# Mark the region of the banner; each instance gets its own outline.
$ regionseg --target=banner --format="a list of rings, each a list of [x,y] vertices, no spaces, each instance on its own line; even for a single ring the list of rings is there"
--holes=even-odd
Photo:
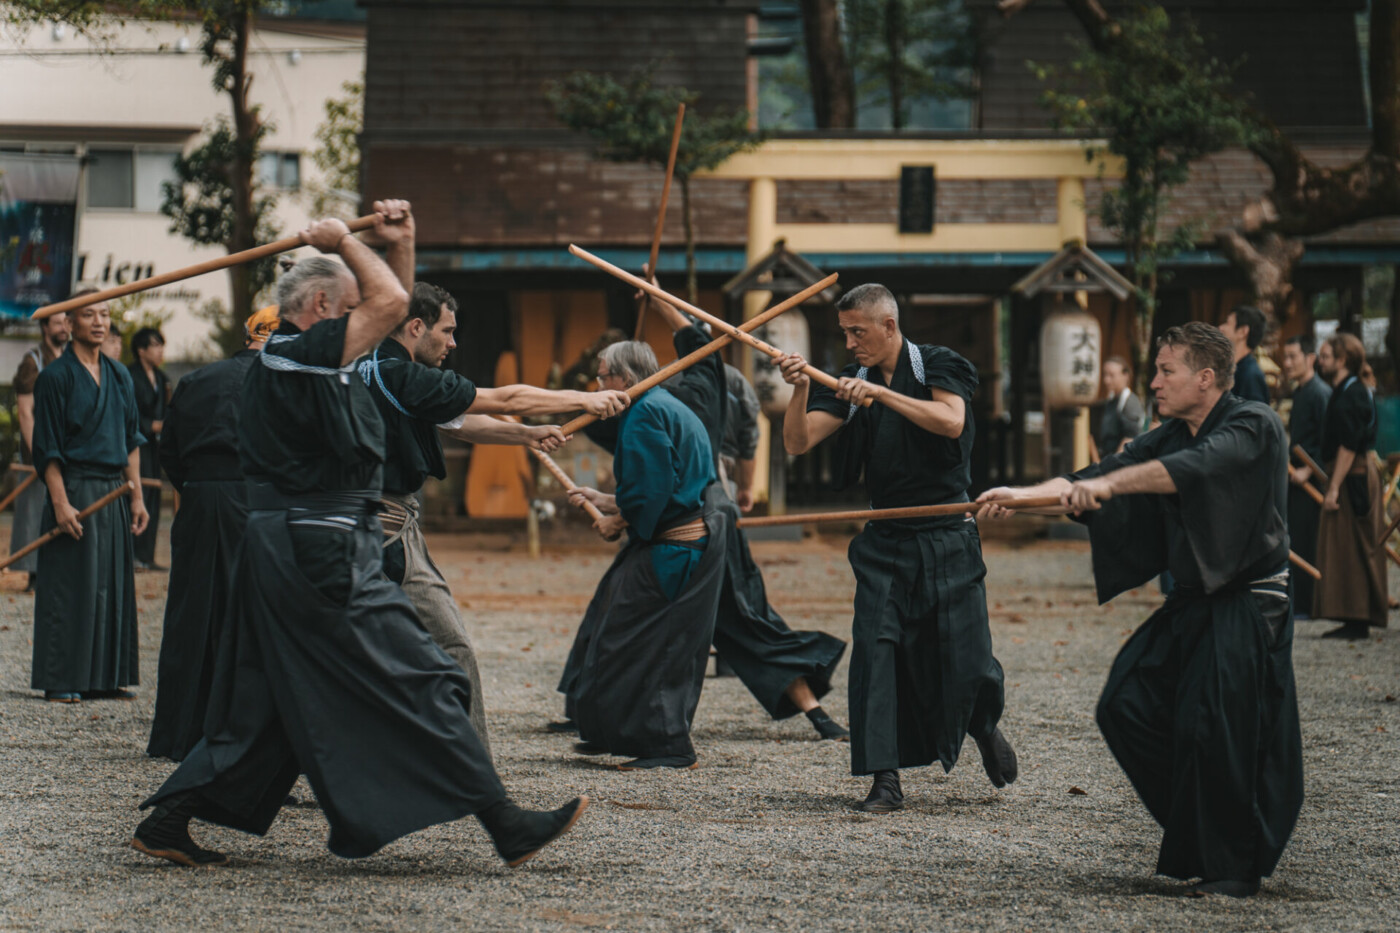
[[[36,308],[68,298],[72,283],[79,179],[79,160],[74,156],[55,156],[0,153],[0,314],[27,318]]]

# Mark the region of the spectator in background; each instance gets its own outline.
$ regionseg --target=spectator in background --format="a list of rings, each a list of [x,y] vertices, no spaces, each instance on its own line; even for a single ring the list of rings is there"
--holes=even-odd
[[[32,454],[34,422],[34,388],[39,374],[62,354],[70,337],[69,320],[67,314],[54,314],[40,320],[41,343],[23,356],[13,382],[16,398],[16,412],[20,428],[21,463],[33,464]],[[16,499],[10,547],[13,553],[39,536],[39,528],[46,499],[42,478]],[[27,573],[27,589],[33,591],[37,576],[38,554],[33,552],[11,566],[15,571]],[[95,286],[80,286],[75,295],[96,291]]]
[[[123,343],[120,331],[113,322],[108,330],[101,346],[101,353],[115,362],[120,362],[123,350]]]
[[[1316,586],[1312,616],[1340,621],[1344,624],[1322,636],[1353,640],[1366,639],[1369,626],[1385,627],[1388,620],[1388,592],[1386,558],[1380,539],[1386,525],[1379,472],[1369,452],[1374,448],[1378,422],[1374,400],[1359,376],[1366,364],[1362,341],[1350,333],[1336,333],[1320,346],[1317,360],[1320,373],[1333,384],[1332,394],[1324,417],[1320,465],[1330,474],[1322,510],[1317,543],[1317,563],[1323,577]]]
[[[1289,425],[1290,447],[1299,446],[1316,461],[1321,462],[1324,418],[1333,391],[1326,380],[1315,375],[1316,354],[1314,340],[1309,334],[1288,339],[1283,350],[1283,372],[1294,384]],[[1317,541],[1320,507],[1304,487],[1310,482],[1311,470],[1290,458],[1290,484],[1288,492],[1288,524],[1292,550],[1310,563],[1316,563]],[[1304,573],[1292,573],[1290,577],[1295,620],[1307,620],[1311,616],[1315,582]]]
[[[1240,305],[1231,312],[1220,326],[1220,331],[1233,343],[1236,366],[1233,393],[1239,397],[1268,404],[1271,400],[1269,389],[1263,372],[1253,354],[1265,336],[1267,321],[1262,312],[1252,306]]]
[[[1099,435],[1099,453],[1104,457],[1117,453],[1130,441],[1143,431],[1145,415],[1141,401],[1130,389],[1132,370],[1127,361],[1119,356],[1111,356],[1103,363],[1103,383],[1108,396],[1103,405],[1103,412]]]
[[[159,442],[171,394],[171,384],[162,369],[165,344],[162,334],[155,328],[143,327],[132,336],[131,347],[135,361],[129,366],[140,420],[140,431],[146,440],[140,449],[140,474],[143,479],[159,479],[161,475],[159,456]],[[137,568],[145,570],[164,570],[155,561],[155,548],[160,515],[162,489],[155,486],[143,486],[143,497],[150,519],[145,529],[135,540],[134,558]]]

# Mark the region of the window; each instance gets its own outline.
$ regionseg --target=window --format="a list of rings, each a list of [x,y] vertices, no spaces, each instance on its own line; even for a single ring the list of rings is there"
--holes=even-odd
[[[163,182],[175,181],[174,161],[176,153],[166,150],[114,149],[88,149],[87,174],[87,207],[101,209],[122,209],[150,212],[159,211],[163,198]]]
[[[267,151],[259,154],[258,175],[260,184],[270,187],[291,190],[299,189],[300,182],[300,158],[298,152],[287,152]]]

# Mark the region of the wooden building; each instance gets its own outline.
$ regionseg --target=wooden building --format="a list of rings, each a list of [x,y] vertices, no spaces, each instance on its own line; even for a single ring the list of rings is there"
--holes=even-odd
[[[654,62],[658,80],[700,92],[699,108],[756,110],[758,70],[750,53],[761,7],[755,0],[512,0],[423,0],[409,4],[363,0],[369,17],[362,177],[366,197],[409,197],[418,214],[420,276],[452,290],[462,307],[454,367],[490,385],[502,351],[516,351],[520,379],[540,385],[571,366],[604,328],[630,329],[636,311],[629,291],[566,253],[572,241],[634,271],[644,262],[662,182],[659,169],[596,159],[589,141],[559,127],[544,97],[546,84],[579,69],[617,74]],[[727,308],[719,287],[782,240],[823,272],[840,272],[843,287],[878,280],[900,295],[910,338],[945,343],[969,355],[983,372],[975,483],[1034,477],[1040,468],[1038,428],[1038,304],[1012,298],[1010,286],[1074,238],[1113,263],[1122,263],[1122,250],[1093,218],[1093,206],[1115,172],[1085,162],[1081,143],[1054,134],[1027,61],[1067,62],[1082,34],[1063,5],[1043,0],[1004,20],[992,0],[970,0],[982,39],[973,130],[943,133],[780,135],[694,182],[702,305]],[[1173,14],[1191,14],[1221,59],[1243,59],[1237,81],[1267,114],[1321,159],[1342,162],[1365,149],[1368,134],[1357,18],[1365,0],[1162,0]],[[1365,266],[1400,261],[1400,221],[1376,221],[1312,240],[1295,280],[1301,293],[1286,331],[1303,327],[1309,294],[1330,290],[1356,296]],[[1176,258],[1162,300],[1161,327],[1196,318],[1217,321],[1244,295],[1244,280],[1215,250],[1206,248]],[[1207,159],[1175,198],[1172,217],[1227,223],[1269,186],[1264,166],[1238,150]],[[903,169],[930,169],[926,197],[931,230],[901,233]],[[827,498],[821,459],[803,459],[788,474],[789,501],[798,506]],[[1127,353],[1127,306],[1104,297],[1089,304],[1101,321],[1106,353]],[[846,359],[825,311],[809,311],[813,360],[831,370]],[[662,284],[680,289],[683,254],[679,210],[672,203],[660,265]],[[663,360],[673,356],[658,327],[648,333]]]

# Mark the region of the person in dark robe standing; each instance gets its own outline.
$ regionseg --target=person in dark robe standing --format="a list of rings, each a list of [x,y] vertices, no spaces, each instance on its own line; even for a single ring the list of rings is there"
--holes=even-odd
[[[849,557],[857,582],[849,692],[853,775],[873,775],[872,788],[860,808],[867,812],[891,812],[904,807],[899,769],[941,763],[946,773],[956,764],[965,736],[974,738],[993,786],[1000,788],[1017,778],[1016,754],[997,726],[1004,708],[1004,672],[993,654],[983,581],[985,573],[977,527],[971,517],[954,517],[870,522],[850,544]],[[838,323],[857,362],[841,371],[839,391],[811,387],[801,355],[789,354],[777,360],[785,380],[795,386],[783,425],[787,453],[799,456],[838,431],[837,482],[843,488],[864,478],[873,509],[966,502],[974,428],[970,405],[978,383],[975,367],[947,347],[913,344],[900,333],[896,298],[883,285],[869,284],[852,289],[837,302]],[[868,409],[859,404],[866,398],[876,399]]]
[[[107,303],[96,303],[68,312],[72,338],[63,354],[39,374],[34,391],[33,455],[49,496],[40,527],[41,534],[57,527],[65,533],[39,549],[31,685],[53,702],[76,702],[82,699],[135,698],[125,687],[139,684],[138,643],[132,537],[145,529],[148,519],[139,484],[139,447],[144,442],[129,372],[100,353],[110,318]],[[129,481],[133,484],[130,501],[122,497],[80,522],[76,516],[84,508]]]
[[[34,389],[39,374],[59,357],[69,340],[69,320],[67,314],[55,314],[40,320],[41,343],[24,354],[12,383],[16,394],[16,414],[20,430],[21,463],[33,465]],[[41,476],[15,500],[10,547],[10,552],[14,553],[38,537],[46,498]],[[26,589],[33,591],[37,577],[38,552],[32,552],[10,566],[13,571],[27,573]],[[75,290],[75,296],[97,290],[95,286],[87,285]]]
[[[1322,636],[1356,641],[1368,637],[1370,627],[1386,627],[1389,612],[1386,556],[1381,538],[1386,526],[1379,472],[1371,455],[1379,427],[1375,402],[1360,375],[1366,365],[1363,342],[1350,333],[1336,333],[1321,344],[1318,351],[1319,374],[1333,385],[1323,420],[1319,464],[1329,475],[1320,518],[1317,543],[1317,565],[1322,577],[1315,587],[1312,618],[1337,620],[1343,624]]]
[[[383,422],[354,364],[403,322],[409,298],[389,268],[340,221],[327,219],[302,230],[302,242],[345,262],[319,256],[299,261],[277,283],[281,323],[249,370],[241,395],[238,450],[248,489],[249,516],[238,556],[226,635],[221,642],[203,737],[143,808],[155,808],[137,827],[130,845],[144,853],[188,866],[224,864],[226,856],[199,846],[188,833],[192,817],[260,835],[267,832],[299,774],[305,774],[330,826],[329,851],[344,858],[364,857],[409,832],[474,814],[484,824],[506,864],[519,865],[571,827],[588,803],[579,797],[554,812],[526,812],[510,802],[470,718],[471,683],[463,671],[432,639],[407,598],[382,572],[383,535],[377,519],[384,452]],[[374,238],[409,215],[407,201],[375,202]]]
[[[1283,424],[1268,406],[1230,393],[1234,356],[1229,340],[1212,325],[1195,322],[1169,329],[1160,340],[1152,389],[1163,424],[1097,464],[1032,488],[989,490],[978,499],[983,517],[1004,517],[997,500],[1020,496],[1060,495],[1063,507],[1089,526],[1095,582],[1101,604],[1169,568],[1177,583],[1165,603],[1129,638],[1114,662],[1097,708],[1097,721],[1111,751],[1164,832],[1156,872],[1191,882],[1186,893],[1252,896],[1276,867],[1304,800],[1301,737],[1291,654],[1293,626],[1288,597],[1287,452]]]
[[[181,378],[166,413],[160,444],[161,465],[181,500],[170,529],[171,565],[159,658],[156,701],[147,754],[180,762],[201,738],[219,643],[224,631],[228,603],[235,581],[235,560],[247,520],[247,493],[238,453],[240,396],[245,378],[264,342],[279,326],[275,308],[259,311],[245,323],[247,347],[230,358],[200,368]]]
[[[1141,402],[1131,390],[1132,369],[1126,360],[1118,356],[1111,356],[1103,362],[1103,383],[1108,395],[1102,406],[1102,415],[1098,444],[1099,454],[1103,456],[1117,452],[1131,440],[1141,433],[1144,425],[1145,415]]]
[[[721,482],[706,490],[716,508],[727,514],[726,569],[714,635],[716,654],[738,677],[772,719],[783,720],[800,712],[806,715],[820,738],[845,741],[849,732],[827,714],[818,701],[830,690],[830,681],[847,647],[843,641],[820,631],[794,632],[768,601],[762,573],[751,555],[746,535],[738,526],[742,509]],[[742,476],[748,507],[752,508],[753,446],[738,450],[739,438],[756,445],[758,405],[754,395],[752,407],[745,407],[743,389],[754,392],[740,373],[736,387],[719,355],[714,353],[670,380],[664,386],[700,418],[716,456],[717,474],[724,477],[723,452],[732,437],[736,453],[748,453],[748,467]],[[707,333],[671,304],[641,294],[672,329],[677,358],[686,356],[711,341]]]
[[[471,641],[448,584],[430,556],[420,524],[420,490],[428,476],[446,477],[446,464],[438,430],[471,443],[523,445],[548,452],[557,449],[565,437],[557,426],[506,423],[489,415],[542,415],[584,410],[606,419],[624,410],[628,401],[624,392],[556,392],[525,385],[479,388],[458,373],[440,368],[455,344],[457,302],[447,291],[421,281],[411,285],[408,318],[360,366],[360,374],[369,388],[385,424],[386,451],[380,519],[385,535],[385,574],[401,586],[435,641],[461,666],[473,682],[472,719],[481,740],[489,747],[480,674]],[[391,242],[387,259],[394,268],[395,252],[412,249],[411,240]]]
[[[157,328],[143,327],[134,333],[131,340],[131,348],[134,359],[129,368],[140,416],[140,429],[146,441],[141,448],[141,474],[143,478],[159,480],[161,476],[159,443],[171,396],[170,382],[163,370],[165,343],[163,336]],[[135,560],[139,570],[165,570],[154,561],[161,507],[162,489],[158,486],[143,486],[143,497],[150,519],[145,529],[135,540]]]
[[[1311,335],[1292,337],[1285,344],[1283,354],[1283,371],[1294,384],[1289,421],[1290,456],[1293,446],[1300,446],[1316,463],[1322,460],[1323,427],[1327,406],[1332,393],[1330,385],[1315,373],[1316,359],[1315,346]],[[1290,462],[1287,510],[1291,549],[1309,563],[1316,564],[1317,538],[1321,508],[1305,488],[1311,481],[1311,471],[1301,462]],[[1311,616],[1315,581],[1306,573],[1290,573],[1291,599],[1295,621],[1307,620]]]
[[[665,388],[655,387],[639,395],[620,417],[613,461],[615,496],[585,486],[571,491],[569,500],[579,507],[586,499],[604,514],[594,527],[609,541],[627,530],[628,540],[600,582],[580,626],[558,690],[566,696],[566,716],[578,725],[581,752],[634,756],[619,769],[695,768],[698,760],[689,733],[702,690],[724,577],[728,518],[707,492],[716,481],[713,451],[701,420]],[[659,371],[653,350],[645,343],[624,340],[604,348],[598,356],[598,386],[623,391]]]
[[[1250,305],[1240,305],[1228,314],[1218,330],[1232,342],[1235,366],[1233,393],[1242,398],[1267,404],[1272,400],[1264,373],[1254,355],[1256,349],[1262,342],[1266,334],[1267,320],[1262,312]]]

